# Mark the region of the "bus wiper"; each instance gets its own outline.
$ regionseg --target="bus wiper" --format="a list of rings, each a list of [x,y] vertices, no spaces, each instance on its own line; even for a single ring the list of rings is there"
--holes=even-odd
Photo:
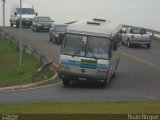
[[[84,49],[85,49],[83,45],[82,47],[73,54],[72,57],[76,56],[78,53]]]
[[[93,51],[89,48],[86,49],[93,55],[93,58],[97,60],[98,59],[95,55]]]

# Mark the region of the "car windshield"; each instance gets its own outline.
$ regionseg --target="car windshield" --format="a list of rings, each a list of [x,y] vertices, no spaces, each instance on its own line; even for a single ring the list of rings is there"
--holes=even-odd
[[[137,34],[146,34],[146,33],[145,29],[137,28],[132,28],[130,31],[130,33]]]
[[[40,22],[50,22],[52,20],[48,17],[37,17],[37,21]]]
[[[92,58],[99,59],[109,59],[109,56],[108,58],[110,40],[106,38],[100,37],[88,36],[80,35],[70,34],[66,34],[65,37],[65,41],[62,48],[62,54],[66,54],[74,56],[80,56]]]
[[[32,8],[22,8],[21,11],[22,14],[35,14],[34,9]],[[20,9],[19,7],[18,12],[20,15]]]

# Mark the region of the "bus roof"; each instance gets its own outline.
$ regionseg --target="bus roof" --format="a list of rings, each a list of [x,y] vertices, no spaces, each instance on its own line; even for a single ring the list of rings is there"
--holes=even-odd
[[[122,29],[122,25],[114,21],[103,19],[99,19],[93,18],[91,19],[85,19],[74,23],[69,25],[66,29],[66,32],[70,33],[81,34],[91,35],[98,36],[111,37],[115,35],[113,34],[115,34]]]

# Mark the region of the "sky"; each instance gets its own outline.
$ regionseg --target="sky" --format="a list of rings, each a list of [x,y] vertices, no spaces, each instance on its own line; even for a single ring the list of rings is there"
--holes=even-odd
[[[72,21],[79,20],[85,18],[92,18],[90,17],[99,18],[105,18],[118,21],[123,24],[139,26],[148,28],[160,31],[160,13],[159,15],[160,9],[160,0],[22,0],[22,2],[27,3],[33,4],[36,12],[39,14],[37,15],[45,16],[49,16],[57,23],[64,23]],[[6,5],[6,20],[5,22],[7,26],[9,25],[10,13],[11,6],[14,4],[19,3],[20,0],[6,0],[5,7]],[[2,1],[0,1],[0,26],[2,26],[3,22]]]

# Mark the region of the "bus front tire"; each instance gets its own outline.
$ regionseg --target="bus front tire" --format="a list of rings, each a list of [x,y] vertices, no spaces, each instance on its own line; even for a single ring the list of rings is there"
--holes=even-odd
[[[69,86],[70,82],[70,80],[68,79],[63,79],[63,85],[65,86]]]
[[[110,74],[108,77],[108,79],[104,80],[101,84],[102,87],[104,88],[108,86],[110,82],[111,78]]]

